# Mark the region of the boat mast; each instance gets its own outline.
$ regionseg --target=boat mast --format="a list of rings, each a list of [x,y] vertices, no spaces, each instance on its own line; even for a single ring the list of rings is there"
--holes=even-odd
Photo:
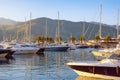
[[[102,37],[102,33],[101,35],[102,31],[102,23],[101,25],[102,19],[102,3],[100,6],[100,19],[99,30],[99,34],[100,40]]]
[[[18,41],[19,36],[18,38],[19,34],[18,30],[17,29],[17,34],[16,38]]]
[[[47,43],[47,17],[46,19],[46,24],[45,22],[46,27],[45,25],[45,31],[44,36],[45,38],[44,43],[44,47]]]
[[[85,18],[83,24],[83,30],[82,35],[84,38],[85,32],[84,34],[85,30]]]
[[[118,8],[117,19],[117,27],[116,25],[117,33],[117,39],[119,39],[119,10]]]
[[[58,35],[57,27],[56,28],[56,39]]]
[[[60,43],[60,33],[59,28],[60,30],[59,21],[59,10],[58,12],[58,26],[56,28],[56,37],[55,41],[58,43]]]
[[[26,22],[26,16],[25,18],[25,25],[24,23],[25,27],[25,32],[24,37],[25,41],[27,41],[28,35],[28,28]]]
[[[29,32],[29,42],[31,42],[31,23],[32,13],[30,11],[30,21]]]
[[[59,28],[59,10],[58,13],[58,37],[60,35]]]
[[[5,35],[6,37],[5,30],[4,26],[3,25],[2,29],[3,41],[7,40],[6,39],[6,38]]]
[[[47,38],[48,32],[47,34],[48,29],[47,25],[48,27],[47,22],[47,17],[46,20],[46,29],[45,30],[46,34],[45,32],[46,40],[47,42]]]
[[[12,36],[10,33],[10,42],[12,40],[11,36]]]
[[[59,44],[60,42],[60,30],[59,19],[59,10],[58,13],[58,34],[57,32],[58,39]]]

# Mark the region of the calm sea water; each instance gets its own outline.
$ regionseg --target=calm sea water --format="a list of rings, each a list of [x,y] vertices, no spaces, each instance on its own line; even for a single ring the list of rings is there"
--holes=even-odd
[[[73,70],[64,64],[70,61],[72,61],[95,60],[94,56],[90,53],[88,52],[93,49],[78,49],[74,50],[66,52],[44,52],[44,53],[39,55],[35,54],[23,55],[13,55],[14,59],[7,60],[3,58],[2,60],[0,57],[0,80],[83,80],[83,78],[79,77],[78,76],[75,72],[71,71]],[[86,80],[88,80],[87,78]]]

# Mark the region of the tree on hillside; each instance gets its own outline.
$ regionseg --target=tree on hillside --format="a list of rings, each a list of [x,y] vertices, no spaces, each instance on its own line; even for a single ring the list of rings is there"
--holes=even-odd
[[[47,41],[50,43],[53,43],[54,42],[53,38],[49,37],[48,37]]]
[[[48,42],[52,43],[50,42],[54,42],[53,39],[53,38],[45,36],[38,36],[37,35],[36,40],[39,44],[39,42],[44,42],[44,41]]]
[[[111,39],[112,38],[108,35],[106,35],[104,39],[106,42],[110,41]]]
[[[79,40],[82,44],[84,40],[84,36],[80,36],[78,40]]]
[[[36,41],[39,43],[41,40],[41,36],[37,36]]]
[[[94,38],[97,43],[100,39],[100,36],[98,35],[96,35],[95,38]]]
[[[74,43],[75,39],[75,37],[74,36],[70,36],[69,41],[73,43]]]

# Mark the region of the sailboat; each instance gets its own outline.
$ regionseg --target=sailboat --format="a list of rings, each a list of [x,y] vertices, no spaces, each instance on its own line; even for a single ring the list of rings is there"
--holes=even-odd
[[[85,35],[85,20],[84,20],[83,24],[82,28],[83,26],[82,32],[82,36],[79,36],[83,39],[78,43],[75,43],[77,49],[85,48],[89,48],[89,46],[85,43],[84,39]]]
[[[60,44],[61,40],[60,42],[60,33],[59,28],[60,30],[59,21],[59,11],[58,13],[58,27],[56,29],[56,35],[57,41],[56,39],[55,43],[52,43],[45,46],[45,50],[48,51],[67,51],[69,47],[65,45]]]
[[[92,51],[93,55],[98,59],[96,60],[101,60],[109,56],[112,52],[119,53],[120,53],[120,42],[119,44],[118,41],[116,41],[117,44],[118,42],[117,46],[116,44],[116,47],[112,48],[107,49],[109,48],[105,49],[101,49]],[[119,23],[119,10],[118,8],[118,12],[117,23],[117,39],[118,39],[119,32],[118,28],[119,26],[118,21]],[[99,26],[101,27],[101,25]],[[100,28],[100,29],[101,29],[102,28]],[[101,36],[101,35],[100,34],[100,36]],[[115,42],[114,42],[114,43],[115,43]]]

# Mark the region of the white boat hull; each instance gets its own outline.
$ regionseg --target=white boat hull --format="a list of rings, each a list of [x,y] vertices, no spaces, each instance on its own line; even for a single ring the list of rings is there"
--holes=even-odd
[[[107,58],[110,54],[111,53],[103,52],[92,51],[92,54],[95,56],[97,60],[101,60]]]
[[[101,61],[89,61],[75,62],[68,62],[66,65],[70,66],[77,74],[81,76],[92,77],[105,79],[109,79],[120,80],[120,55],[118,54],[111,54],[108,58]]]
[[[120,77],[108,76],[107,75],[95,74],[86,72],[80,71],[73,69],[73,71],[74,71],[79,75],[81,76],[92,77],[98,78],[107,79],[120,80]]]

